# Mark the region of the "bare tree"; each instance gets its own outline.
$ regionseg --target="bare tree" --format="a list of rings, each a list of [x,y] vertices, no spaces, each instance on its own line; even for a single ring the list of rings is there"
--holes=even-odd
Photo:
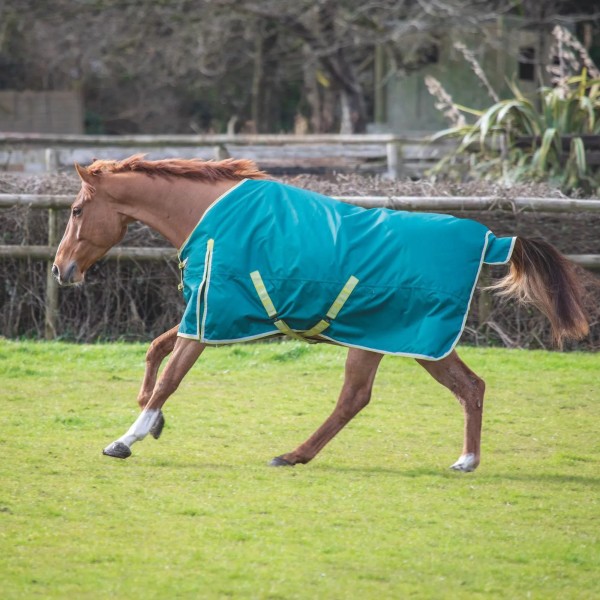
[[[298,38],[303,44],[305,88],[312,114],[311,119],[315,130],[331,130],[336,126],[343,132],[365,132],[368,120],[366,85],[372,83],[372,60],[376,46],[385,47],[391,59],[389,63],[395,71],[408,71],[419,67],[430,59],[428,48],[435,43],[438,33],[448,28],[452,23],[475,26],[513,7],[514,0],[353,0],[339,1],[333,0],[217,0],[221,7],[229,7],[278,24],[285,36]],[[408,34],[420,34],[411,36],[410,46],[403,42]]]
[[[232,113],[242,110],[250,97],[250,86],[247,23],[238,15],[226,14],[226,26],[221,26],[223,19],[212,3],[204,0],[170,0],[148,3],[137,0],[98,0],[94,2],[79,0],[51,0],[43,4],[32,0],[9,0],[1,7],[0,22],[12,21],[11,45],[21,44],[21,66],[5,84],[13,87],[37,89],[80,88],[84,94],[88,113],[101,115],[104,129],[107,133],[181,131],[193,129],[189,114],[209,114],[197,128],[210,129],[216,116],[226,123]],[[0,62],[3,57],[2,30],[0,26]]]
[[[84,95],[89,118],[96,118],[103,132],[116,133],[137,131],[152,132],[219,131],[235,119],[253,131],[266,132],[291,127],[295,113],[301,113],[314,132],[363,132],[368,124],[374,84],[375,56],[386,56],[387,74],[411,72],[430,61],[440,33],[455,25],[475,28],[518,5],[519,11],[533,22],[545,21],[569,7],[585,6],[584,0],[347,0],[103,0],[5,0],[0,3],[0,87],[43,89],[79,87]]]

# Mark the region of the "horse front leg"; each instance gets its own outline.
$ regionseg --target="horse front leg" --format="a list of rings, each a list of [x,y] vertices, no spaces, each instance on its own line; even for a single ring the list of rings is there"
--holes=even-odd
[[[466,366],[454,350],[448,357],[437,361],[416,360],[420,365],[424,367],[433,378],[446,387],[453,393],[463,407],[465,420],[463,449],[460,458],[449,468],[466,472],[474,471],[480,463],[480,453],[483,406],[485,387],[485,382]]]
[[[138,418],[124,435],[104,449],[103,454],[118,458],[126,458],[131,455],[131,446],[136,442],[144,439],[154,426],[161,413],[162,407],[169,397],[175,392],[183,378],[194,364],[206,346],[196,340],[178,337],[175,343],[173,352],[165,368],[153,390],[152,394]]]
[[[362,409],[369,403],[374,381],[378,367],[383,355],[361,349],[349,349],[345,367],[345,380],[337,403],[332,413],[315,433],[306,441],[291,452],[277,457],[270,462],[270,466],[292,466],[298,463],[304,464],[312,460],[325,445]]]
[[[172,352],[176,341],[179,324],[152,341],[146,355],[146,363],[144,376],[137,400],[141,410],[145,408],[151,398],[155,387],[159,369],[165,357]],[[166,421],[165,420],[161,410],[149,433],[155,438],[153,439],[159,439]]]

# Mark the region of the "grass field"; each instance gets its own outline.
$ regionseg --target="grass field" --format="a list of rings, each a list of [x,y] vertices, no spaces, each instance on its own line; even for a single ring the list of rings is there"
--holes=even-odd
[[[135,398],[143,367],[144,346],[119,344],[87,346],[0,341],[0,596],[3,600],[29,598],[257,598],[286,599],[489,598],[590,599],[600,597],[600,356],[464,348],[460,355],[487,381],[482,464],[476,473],[464,474],[447,470],[461,450],[462,414],[454,399],[412,360],[387,358],[382,362],[371,405],[309,465],[276,469],[265,466],[271,457],[291,449],[311,433],[331,410],[341,384],[344,350],[327,346],[307,347],[293,343],[250,345],[207,350],[166,408],[167,426],[160,441],[149,439],[134,446],[134,455],[125,462],[101,456],[101,448],[125,432],[136,416]]]

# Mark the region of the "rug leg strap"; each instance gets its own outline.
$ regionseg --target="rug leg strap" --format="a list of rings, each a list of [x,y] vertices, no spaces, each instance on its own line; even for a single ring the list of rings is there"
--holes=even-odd
[[[294,339],[305,342],[314,343],[314,342],[308,340],[301,334],[293,330],[289,327],[285,321],[279,319],[274,321],[274,325],[284,334]]]
[[[276,319],[277,315],[277,312],[267,290],[259,271],[253,271],[250,275],[255,288],[260,300],[270,319],[274,319],[273,324],[284,334],[301,341],[306,341],[301,335],[293,330],[282,319]]]
[[[320,321],[314,326],[308,330],[300,333],[293,330],[281,319],[277,319],[277,311],[269,295],[259,271],[249,273],[257,293],[269,318],[274,319],[273,324],[284,334],[295,339],[315,344],[317,340],[307,339],[318,335],[330,326],[331,321],[335,319],[359,281],[356,277],[351,276],[346,283],[327,312],[326,317]]]
[[[331,321],[335,319],[359,281],[356,277],[351,276],[348,280],[327,312],[325,320],[323,319],[310,329],[304,332],[303,335],[307,337],[313,337],[318,335],[330,326]]]

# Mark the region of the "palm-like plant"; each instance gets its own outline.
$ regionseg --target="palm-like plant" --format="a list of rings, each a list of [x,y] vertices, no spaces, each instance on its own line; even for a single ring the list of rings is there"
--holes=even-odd
[[[460,123],[435,135],[434,139],[453,137],[461,139],[455,153],[469,155],[470,172],[480,177],[497,179],[501,176],[505,181],[540,180],[556,181],[566,192],[580,187],[589,192],[600,185],[600,174],[595,172],[586,161],[585,136],[600,135],[600,74],[593,64],[587,63],[578,74],[555,77],[556,87],[542,87],[535,100],[527,98],[514,83],[509,85],[514,97],[496,102],[486,110],[477,110],[454,104],[454,108],[477,119],[473,124]],[[452,157],[448,157],[436,167],[436,172],[448,172]],[[588,75],[588,66],[592,68],[593,78]]]

